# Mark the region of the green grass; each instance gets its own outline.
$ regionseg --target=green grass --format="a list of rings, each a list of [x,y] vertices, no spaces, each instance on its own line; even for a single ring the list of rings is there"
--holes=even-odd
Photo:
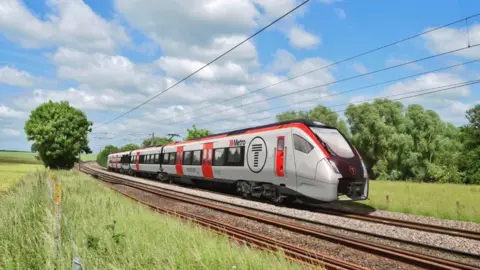
[[[31,164],[41,164],[41,161],[39,161],[35,158],[36,154],[35,153],[27,152],[20,152],[0,151],[0,163],[10,163]]]
[[[475,222],[480,224],[480,185],[441,184],[423,183],[418,183],[394,181],[383,181],[375,180],[370,182],[369,201],[362,201],[361,204],[352,203],[358,205],[368,205],[381,210],[436,217],[440,218]]]
[[[34,171],[38,168],[42,168],[42,165],[28,164],[22,164],[4,163],[0,163],[0,194],[6,192],[11,188],[18,183],[22,176],[29,172]]]
[[[80,157],[81,160],[84,161],[96,161],[97,157],[97,154],[82,154]]]
[[[58,269],[71,269],[76,249],[85,269],[273,269],[301,269],[299,266],[288,261],[279,253],[273,254],[233,244],[225,236],[221,236],[192,224],[154,213],[146,207],[136,203],[108,189],[98,182],[77,172],[59,171],[54,176],[62,186],[61,210],[62,214],[62,238],[60,252],[57,263]],[[24,178],[17,187],[0,200],[0,269],[54,269],[51,207],[47,174],[35,173]]]

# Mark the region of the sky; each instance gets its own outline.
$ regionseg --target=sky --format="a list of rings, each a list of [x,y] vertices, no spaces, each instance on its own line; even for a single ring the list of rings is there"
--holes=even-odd
[[[155,96],[223,53],[299,4],[298,0],[185,0],[177,1],[155,0],[56,0],[36,1],[0,0],[0,149],[17,150],[30,150],[31,142],[27,141],[24,126],[31,111],[44,102],[66,100],[73,106],[83,111],[94,124],[88,141],[95,154],[107,144],[122,145],[132,142],[139,143],[153,133],[158,137],[173,133],[185,137],[187,129],[194,125],[216,132],[226,131],[274,122],[276,114],[288,110],[308,110],[318,105],[327,106],[344,118],[343,111],[349,104],[357,105],[379,97],[396,99],[406,105],[417,104],[436,111],[442,119],[458,126],[467,123],[464,112],[480,102],[479,84],[465,85],[461,83],[480,79],[480,63],[472,61],[480,58],[480,28],[480,15],[337,64],[337,62],[452,22],[480,13],[476,0],[372,1],[336,0],[312,0],[288,16],[180,84],[113,122],[104,124]],[[457,87],[432,94],[412,97],[416,91],[442,90],[448,86]]]

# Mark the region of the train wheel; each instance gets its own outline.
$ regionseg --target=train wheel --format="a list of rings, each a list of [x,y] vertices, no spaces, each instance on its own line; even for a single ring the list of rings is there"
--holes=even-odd
[[[243,196],[241,197],[247,198],[250,196],[252,188],[251,186],[248,182],[244,181],[237,181],[236,184],[236,189],[237,193],[238,193]]]

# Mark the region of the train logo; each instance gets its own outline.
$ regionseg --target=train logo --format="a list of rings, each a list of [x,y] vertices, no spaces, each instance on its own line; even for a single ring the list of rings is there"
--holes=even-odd
[[[244,146],[246,144],[245,140],[240,140],[237,139],[233,140],[229,140],[229,147],[240,146]]]
[[[356,173],[356,171],[355,167],[351,166],[349,168],[349,172],[353,175],[357,174]]]
[[[265,141],[260,137],[255,137],[250,143],[247,152],[247,163],[250,170],[255,173],[259,173],[263,168],[265,165],[267,157],[267,149]]]

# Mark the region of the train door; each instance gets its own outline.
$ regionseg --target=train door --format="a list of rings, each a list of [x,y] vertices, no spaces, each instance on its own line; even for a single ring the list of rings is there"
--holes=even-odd
[[[283,184],[287,187],[291,189],[296,190],[297,184],[297,180],[295,164],[295,160],[293,143],[291,135],[292,134],[287,133],[280,135],[276,136],[276,144],[274,150],[274,173],[276,177],[276,184]]]
[[[178,147],[177,148],[176,163],[175,168],[176,166],[176,171],[177,175],[182,176],[183,176],[183,146],[180,146]]]
[[[202,163],[202,167],[203,177],[208,179],[212,179],[213,177],[212,163],[213,147],[213,143],[211,142],[209,143],[205,143],[203,146]]]
[[[298,130],[292,128],[292,139],[295,164],[297,180],[297,187],[299,187],[303,184],[308,184],[315,180],[316,167],[318,162],[314,149],[314,143],[312,139],[306,136]]]

